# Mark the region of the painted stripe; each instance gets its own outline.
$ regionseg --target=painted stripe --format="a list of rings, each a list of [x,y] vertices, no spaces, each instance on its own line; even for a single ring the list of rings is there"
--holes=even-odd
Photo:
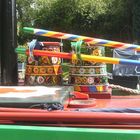
[[[35,28],[34,33],[37,35],[41,35],[50,31],[47,30],[44,30],[40,29],[42,30],[36,29]]]
[[[45,33],[41,31],[34,33],[37,35],[41,35],[41,36]],[[47,34],[47,33],[46,32],[46,34]]]
[[[84,41],[88,43],[90,42],[91,43],[92,42],[93,44],[94,40],[93,38],[87,38],[82,41]]]
[[[108,85],[95,85],[91,86],[87,85],[81,85],[77,86],[78,85],[74,86],[74,90],[76,91],[83,92],[106,92],[108,89]]]
[[[134,65],[140,65],[140,61],[134,60],[127,59],[129,60],[125,59],[120,59],[120,60],[119,64],[123,64]]]
[[[132,46],[124,48],[127,50],[136,49],[136,47],[135,46]]]
[[[74,35],[66,39],[70,40],[75,41],[76,38],[76,40],[80,37],[76,35]]]
[[[137,45],[127,44],[126,44],[120,49],[124,50],[122,49],[129,49],[127,50],[132,49],[137,49],[139,47]]]
[[[54,37],[60,38],[65,35],[61,33],[60,34],[56,34],[52,36]]]
[[[126,48],[140,50],[140,46],[138,45],[131,44],[130,46],[130,44],[114,41],[106,40],[94,38],[83,36],[71,34],[64,33],[58,32],[51,31],[39,29],[32,28],[26,27],[23,28],[24,31],[29,33],[33,33],[34,30],[34,34],[39,35],[48,36],[48,37],[50,36],[46,33],[51,32],[53,33],[51,34],[55,33],[53,34],[57,34],[55,37],[54,35],[54,37],[62,39],[68,39],[74,41],[82,40],[90,44],[95,44],[96,42],[96,45],[102,45],[106,47],[111,47],[115,48],[118,47],[122,47],[122,49],[128,49]],[[57,35],[59,34],[61,35]],[[63,35],[64,34],[64,37]]]
[[[102,62],[114,64],[119,64],[120,59],[116,58],[102,57],[97,56],[85,55],[81,54],[81,58],[86,61],[100,62]],[[74,53],[73,55],[73,59],[76,59],[76,55]]]
[[[51,36],[55,35],[55,33],[51,33],[47,32],[49,33],[42,34],[42,36],[46,36],[46,35],[50,37],[53,37]]]
[[[96,86],[89,86],[89,91],[92,92],[97,92],[97,90]]]
[[[99,42],[98,40],[98,43],[95,39],[96,43],[94,43],[98,45],[98,44],[102,45],[107,43],[107,41],[101,41]]]

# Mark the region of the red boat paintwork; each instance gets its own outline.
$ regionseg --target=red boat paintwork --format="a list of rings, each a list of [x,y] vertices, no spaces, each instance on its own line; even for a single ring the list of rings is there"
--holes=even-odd
[[[127,108],[132,107],[130,108],[136,107],[140,107],[140,95],[131,95],[126,96],[113,96],[109,99],[93,99],[94,101],[93,106],[89,106],[91,107],[98,108],[117,108],[115,107],[120,108],[118,107],[123,108]],[[21,94],[26,95],[29,93],[33,93],[36,92],[36,89],[31,88],[30,90],[26,88],[26,86],[23,88],[21,90],[19,86],[15,87],[10,87],[6,86],[8,87],[1,87],[0,90],[0,94],[4,94],[5,96],[5,94],[10,92],[17,93]],[[83,99],[88,100],[89,97],[87,95],[80,93],[80,95],[77,91],[76,97],[76,101],[78,99],[83,100],[85,100]],[[103,93],[100,93],[100,97],[101,95]],[[42,89],[44,90],[46,89]],[[40,92],[42,92],[41,90]],[[45,92],[47,91],[43,91]],[[91,101],[91,98],[90,99]]]
[[[96,106],[93,107],[95,108],[132,108],[136,107],[136,108],[140,107],[140,95],[136,95],[134,96],[112,96],[112,98],[110,99],[96,99]]]
[[[71,123],[88,124],[125,124],[140,124],[140,114],[136,113],[115,113],[97,112],[76,112],[66,111],[62,111],[60,112],[53,112],[39,113],[19,112],[0,112],[0,120],[4,120],[19,121],[37,122],[43,122],[56,123],[60,122],[65,123]]]
[[[117,113],[97,112],[76,112],[72,111],[74,107],[75,108],[82,107],[85,100],[85,104],[88,103],[88,100],[91,101],[93,100],[90,105],[87,106],[85,105],[86,108],[140,108],[140,95],[122,96],[113,96],[109,99],[101,99],[87,98],[89,97],[82,94],[77,94],[77,102],[81,96],[83,100],[79,100],[79,103],[82,102],[82,104],[74,104],[65,108],[64,111],[52,111],[50,112],[45,110],[37,109],[14,108],[0,108],[0,124],[5,123],[9,123],[21,121],[34,122],[38,123],[39,122],[44,122],[44,125],[50,125],[54,124],[56,126],[60,126],[60,121],[64,126],[68,126],[70,127],[74,126],[79,127],[88,127],[101,128],[99,127],[106,128],[132,128],[139,129],[140,127],[140,113]],[[19,92],[19,94],[23,94],[27,94],[28,90],[26,90],[26,86],[22,93],[20,92],[19,87],[14,89],[14,91]],[[74,99],[70,100],[71,104],[74,103]],[[9,93],[9,90],[11,87],[7,89],[7,93]],[[4,96],[6,93],[6,89],[4,89]],[[2,93],[3,87],[2,89],[1,87],[1,95]]]

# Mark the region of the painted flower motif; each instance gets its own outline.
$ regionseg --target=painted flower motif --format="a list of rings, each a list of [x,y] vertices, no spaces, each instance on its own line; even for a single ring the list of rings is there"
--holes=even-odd
[[[84,77],[82,79],[82,84],[85,84],[83,85],[87,84],[87,79],[88,78]]]
[[[53,74],[54,71],[52,67],[48,67],[47,70],[48,75],[49,74]]]
[[[43,56],[42,59],[42,63],[48,64],[48,63],[49,60],[47,56]]]
[[[100,74],[100,68],[96,68],[95,70],[96,74]]]
[[[95,69],[94,68],[90,68],[89,70],[89,74],[95,74]]]
[[[40,67],[40,74],[45,74],[46,72],[46,68],[42,67],[41,69]]]
[[[32,72],[32,68],[31,67],[27,67],[26,72],[27,74],[31,74]]]
[[[88,80],[88,84],[93,84],[94,82],[94,78],[92,77],[88,77],[87,82]]]
[[[84,74],[85,73],[85,69],[84,68],[80,68],[79,71],[80,74]]]
[[[45,80],[42,76],[38,76],[37,79],[37,83],[39,84],[43,84]]]
[[[34,67],[36,68],[33,68],[33,72],[36,74],[40,73],[39,72],[39,68],[38,67]]]
[[[35,76],[29,76],[28,81],[30,85],[33,85],[35,81]]]
[[[81,78],[79,77],[75,77],[75,84],[81,84]]]
[[[101,56],[101,50],[97,49],[96,49],[94,50],[93,51],[93,55],[97,56]]]
[[[52,57],[51,60],[52,60],[52,64],[57,64],[58,62],[58,58],[56,57]]]

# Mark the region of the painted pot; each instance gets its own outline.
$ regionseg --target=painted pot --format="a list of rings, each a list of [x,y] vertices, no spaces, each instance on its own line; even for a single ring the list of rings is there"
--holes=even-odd
[[[34,56],[33,58],[29,56],[27,59],[27,62],[25,76],[25,85],[33,85],[50,86],[61,85],[62,83],[62,76],[61,78],[62,73],[62,69],[60,65],[61,61],[61,59],[56,57],[38,56]],[[40,46],[36,46],[35,49],[44,50],[49,51],[60,52],[60,43],[56,42],[44,42],[46,43],[41,43]]]

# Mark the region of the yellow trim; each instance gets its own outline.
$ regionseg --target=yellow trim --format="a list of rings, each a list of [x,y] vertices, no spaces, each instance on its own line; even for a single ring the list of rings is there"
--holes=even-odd
[[[41,68],[48,68],[61,67],[61,65],[56,65],[44,66],[45,65],[40,66],[30,65],[26,65],[26,67],[36,68],[34,67]]]
[[[92,56],[89,55],[85,55],[81,54],[82,61],[83,60],[87,61],[92,62],[90,61],[95,62],[99,62],[104,63],[102,62],[106,63],[115,64],[119,64],[120,59],[116,58],[105,57],[95,56],[90,55]],[[76,59],[76,55],[73,55],[73,59]]]
[[[29,76],[29,75],[32,76],[55,76],[56,75],[57,76],[62,74],[63,73],[51,74],[36,74],[32,73],[28,74],[30,73],[24,73]]]

